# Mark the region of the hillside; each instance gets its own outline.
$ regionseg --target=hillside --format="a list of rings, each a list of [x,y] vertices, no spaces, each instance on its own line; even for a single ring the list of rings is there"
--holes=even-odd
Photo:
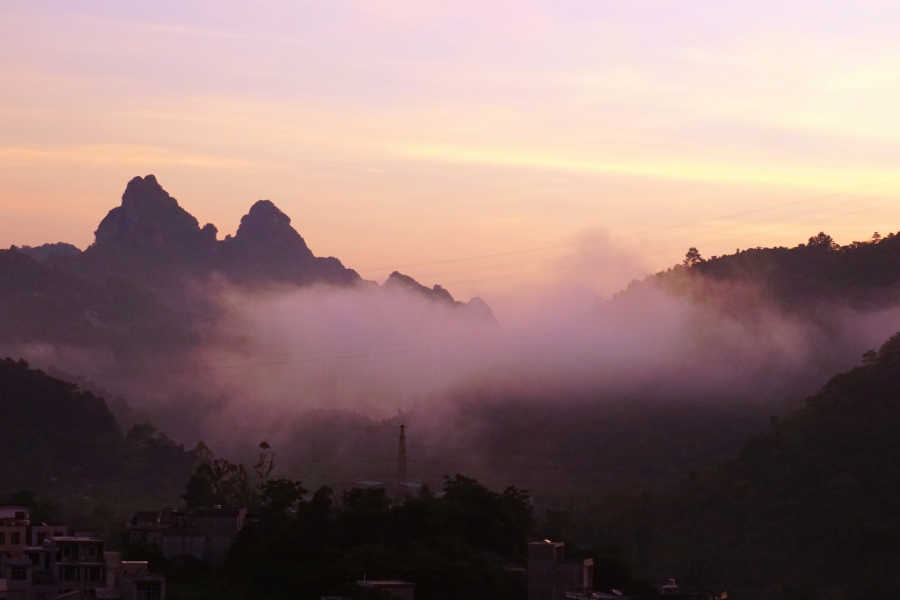
[[[213,457],[202,443],[193,450],[187,450],[146,424],[135,425],[124,436],[104,399],[30,367],[24,360],[0,359],[0,406],[6,426],[0,449],[0,494],[28,488],[42,493],[78,489],[91,489],[96,493],[105,487],[118,486],[137,492],[176,496],[194,466]]]
[[[652,289],[690,296],[694,300],[704,302],[718,302],[735,300],[727,286],[740,286],[739,292],[744,297],[738,308],[745,309],[756,303],[773,303],[779,308],[797,314],[809,313],[810,309],[837,304],[856,309],[874,309],[896,304],[900,298],[900,234],[876,235],[870,240],[839,246],[824,232],[795,247],[750,248],[731,255],[715,256],[705,260],[697,253],[685,259],[685,263],[631,284],[613,298],[613,303],[627,303]]]
[[[895,597],[900,569],[900,352],[900,334],[896,334],[877,351],[865,354],[862,364],[833,378],[816,394],[808,398],[803,409],[773,424],[772,431],[749,440],[737,458],[719,469],[690,479],[657,514],[658,540],[654,550],[657,567],[691,580],[725,579],[731,589],[746,589],[746,597],[814,597],[829,590],[845,593],[847,598]]]

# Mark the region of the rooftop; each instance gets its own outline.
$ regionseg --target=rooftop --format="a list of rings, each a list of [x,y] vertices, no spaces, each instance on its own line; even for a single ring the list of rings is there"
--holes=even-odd
[[[363,581],[358,581],[357,584],[363,587],[376,588],[403,587],[414,587],[413,583],[396,580],[365,580]]]

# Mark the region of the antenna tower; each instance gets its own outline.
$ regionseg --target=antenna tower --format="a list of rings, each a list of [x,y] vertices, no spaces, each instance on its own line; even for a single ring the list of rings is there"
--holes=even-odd
[[[404,496],[406,479],[407,479],[407,458],[405,442],[406,438],[405,433],[405,425],[400,425],[400,431],[397,470],[397,494],[398,498],[402,498]]]

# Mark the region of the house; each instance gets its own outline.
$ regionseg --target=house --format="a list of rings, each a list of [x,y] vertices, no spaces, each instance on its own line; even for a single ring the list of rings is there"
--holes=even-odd
[[[43,539],[41,545],[30,545],[17,552],[4,556],[0,565],[0,579],[5,587],[5,596],[0,595],[1,600],[85,600],[89,598],[102,598],[128,600],[165,600],[165,577],[150,573],[146,562],[123,562],[118,552],[105,552],[105,542],[94,534],[80,534],[75,536],[53,536]]]
[[[119,593],[120,600],[165,600],[165,577],[149,572],[149,564],[145,561],[121,561],[121,566],[116,575],[116,588]]]
[[[20,552],[26,546],[28,529],[30,522],[30,511],[28,507],[20,506],[0,506],[0,557],[14,554]]]
[[[68,527],[61,525],[35,524],[31,522],[30,508],[26,506],[0,506],[0,557],[19,553],[29,546],[40,546],[46,538],[55,536],[60,537],[68,535]]]
[[[69,535],[69,530],[68,526],[62,525],[50,525],[43,523],[39,525],[30,524],[27,537],[27,546],[38,547],[42,546],[44,541],[52,537],[64,537]],[[80,533],[75,535],[81,537]]]
[[[361,587],[376,590],[400,600],[414,600],[414,584],[407,582],[395,580],[363,580],[356,583]]]
[[[565,555],[565,543],[547,540],[528,543],[528,600],[561,600],[569,592],[584,592],[587,596],[593,592],[593,558],[567,559]]]
[[[128,527],[128,535],[129,543],[152,543],[158,546],[166,559],[170,559],[188,555],[211,565],[223,563],[228,550],[235,536],[244,527],[247,517],[247,509],[234,509],[215,506],[186,512],[168,509],[159,512],[143,511],[136,513]]]

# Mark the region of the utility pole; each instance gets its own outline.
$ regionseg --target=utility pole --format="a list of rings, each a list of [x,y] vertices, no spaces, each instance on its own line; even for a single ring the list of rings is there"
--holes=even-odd
[[[405,485],[407,477],[407,459],[405,442],[406,438],[405,433],[405,425],[401,425],[400,430],[397,469],[397,499],[402,500],[405,495]]]

